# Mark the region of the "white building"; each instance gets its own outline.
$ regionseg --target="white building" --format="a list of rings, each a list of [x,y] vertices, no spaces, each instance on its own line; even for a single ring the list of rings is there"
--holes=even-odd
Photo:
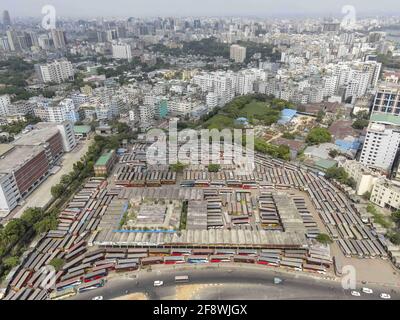
[[[65,59],[57,60],[50,63],[45,64],[41,64],[35,65],[36,72],[38,76],[44,83],[53,82],[57,83],[61,83],[67,80],[72,80],[74,77],[74,70],[71,62]]]
[[[375,184],[378,179],[382,178],[382,175],[373,171],[373,170],[354,160],[345,160],[338,163],[339,167],[343,167],[350,177],[354,179],[356,183],[356,187],[355,189],[357,195],[362,195],[367,192],[371,192]]]
[[[360,158],[360,162],[369,167],[380,169],[386,172],[390,172],[400,143],[400,127],[372,122],[368,127],[366,136]]]
[[[234,60],[237,63],[243,63],[246,58],[246,48],[236,44],[230,46],[230,59]]]
[[[65,121],[70,121],[74,123],[79,120],[79,118],[78,114],[75,109],[75,106],[72,99],[63,99],[59,104],[50,106],[47,108],[48,112],[48,116],[49,122],[55,122],[57,123]]]
[[[209,110],[212,110],[218,106],[218,96],[217,94],[213,92],[209,92],[206,97],[206,103]]]
[[[112,50],[113,58],[116,59],[124,59],[131,60],[132,58],[132,54],[131,47],[129,44],[125,44],[119,43],[117,44],[113,44],[112,46]]]
[[[0,116],[7,116],[8,114],[8,107],[9,107],[11,103],[10,96],[8,95],[4,95],[0,96]]]
[[[383,208],[393,209],[395,210],[400,209],[400,187],[396,184],[385,178],[380,178],[375,184],[372,190],[370,201],[379,206]]]

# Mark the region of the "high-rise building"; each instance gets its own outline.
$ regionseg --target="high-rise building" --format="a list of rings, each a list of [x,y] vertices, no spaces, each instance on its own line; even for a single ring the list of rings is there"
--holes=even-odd
[[[77,111],[75,110],[75,106],[72,100],[73,99],[63,99],[59,104],[51,106],[48,107],[48,111],[49,117],[48,115],[49,122],[53,122],[60,123],[65,121],[69,121],[73,123],[74,123],[79,120],[79,116]]]
[[[0,37],[0,47],[2,50],[7,52],[11,51],[10,46],[8,41],[8,37]]]
[[[9,107],[11,103],[10,96],[8,95],[4,95],[0,96],[0,116],[4,116],[8,115],[8,107]]]
[[[12,29],[8,30],[7,30],[6,34],[7,34],[8,43],[9,45],[10,51],[19,51],[20,49],[19,45],[18,47],[17,32],[14,30],[10,30]]]
[[[11,26],[11,20],[9,12],[6,10],[4,10],[3,13],[3,25],[6,27]]]
[[[390,172],[398,150],[400,142],[400,127],[389,124],[371,122],[368,127],[366,136],[360,158],[360,162],[369,167],[383,170],[385,172]]]
[[[51,32],[51,34],[54,46],[57,49],[61,49],[66,47],[67,40],[66,39],[65,31],[60,29],[52,29]]]
[[[61,83],[64,81],[73,79],[74,75],[74,70],[71,62],[65,59],[57,60],[50,63],[44,64],[39,64],[35,65],[35,69],[38,76],[44,83],[50,82]]]
[[[372,110],[376,112],[388,114],[392,114],[396,116],[400,116],[400,85],[393,83],[385,83],[378,86],[377,92],[376,92]]]
[[[230,46],[230,59],[234,60],[237,63],[243,63],[246,58],[246,48],[236,44]]]
[[[117,44],[113,44],[112,46],[112,50],[113,58],[116,59],[124,59],[131,60],[132,58],[131,46],[128,44],[124,44],[121,43]]]

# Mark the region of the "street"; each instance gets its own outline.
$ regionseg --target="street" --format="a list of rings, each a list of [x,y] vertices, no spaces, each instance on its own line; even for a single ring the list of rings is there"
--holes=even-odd
[[[383,292],[391,294],[392,299],[399,299],[399,291],[383,287],[367,286],[374,290],[374,294],[363,294],[358,286],[356,290],[362,293],[360,297],[355,297],[350,294],[350,290],[343,290],[339,282],[329,281],[286,274],[282,275],[273,271],[254,270],[243,267],[235,267],[228,269],[208,269],[204,268],[184,270],[164,270],[135,272],[136,277],[120,277],[111,279],[106,283],[105,287],[79,294],[71,299],[80,299],[84,300],[91,299],[96,296],[103,296],[103,299],[114,299],[129,294],[140,292],[145,293],[149,299],[154,300],[166,299],[171,300],[176,299],[178,289],[185,286],[193,286],[193,290],[186,298],[192,300],[209,300],[230,299],[234,300],[253,299],[331,299],[337,300],[346,299],[380,299],[379,294]],[[188,275],[190,280],[188,284],[176,284],[173,278],[177,275]],[[283,284],[276,285],[272,282],[277,276],[284,280]],[[160,280],[165,283],[160,287],[153,287],[154,280]],[[181,294],[178,299],[184,299]]]

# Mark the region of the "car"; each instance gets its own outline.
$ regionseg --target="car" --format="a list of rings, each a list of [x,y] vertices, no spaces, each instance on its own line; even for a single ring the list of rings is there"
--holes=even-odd
[[[93,300],[103,300],[103,296],[97,296],[93,298],[91,299]]]
[[[389,294],[385,293],[381,293],[380,296],[380,298],[385,299],[391,299],[391,296]]]
[[[157,281],[154,281],[154,287],[158,287],[163,285],[163,281],[159,280],[155,280]]]
[[[351,291],[351,295],[353,296],[360,297],[361,296],[360,292],[356,291],[352,290],[354,291]]]
[[[274,278],[274,284],[281,284],[283,281],[281,278],[275,277]]]
[[[369,294],[372,294],[373,292],[373,290],[369,288],[365,287],[363,287],[362,290],[362,292]]]

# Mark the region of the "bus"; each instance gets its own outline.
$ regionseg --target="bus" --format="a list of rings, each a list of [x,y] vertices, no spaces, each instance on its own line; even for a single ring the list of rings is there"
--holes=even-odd
[[[85,283],[80,285],[77,289],[79,294],[80,293],[87,291],[93,290],[104,286],[106,281],[104,280],[106,279],[99,279],[94,281],[93,281],[89,283]]]
[[[89,273],[83,276],[82,278],[85,283],[91,282],[91,281],[99,279],[104,277],[107,276],[108,272],[106,269],[102,269],[97,271]]]
[[[185,263],[185,260],[183,256],[165,256],[164,259],[164,264],[176,264]]]
[[[222,255],[211,255],[210,258],[210,262],[213,263],[227,262],[231,262],[232,261],[231,256],[220,254]]]
[[[69,279],[65,281],[61,282],[57,284],[56,285],[56,291],[62,291],[66,289],[74,288],[82,283],[81,279],[78,276],[77,278]]]
[[[183,276],[175,276],[175,282],[178,283],[184,283],[189,282],[189,276],[185,275],[181,275]]]
[[[208,256],[206,255],[192,255],[187,257],[187,262],[190,263],[208,263]]]
[[[187,255],[191,255],[192,253],[192,249],[186,248],[172,248],[170,252],[171,256],[176,256]]]
[[[322,267],[322,266],[307,264],[303,264],[303,269],[311,272],[315,272],[321,274],[326,274],[326,268]]]
[[[74,288],[68,288],[60,291],[56,291],[56,290],[50,293],[50,299],[53,300],[58,300],[65,299],[72,296],[76,295],[76,292]]]

